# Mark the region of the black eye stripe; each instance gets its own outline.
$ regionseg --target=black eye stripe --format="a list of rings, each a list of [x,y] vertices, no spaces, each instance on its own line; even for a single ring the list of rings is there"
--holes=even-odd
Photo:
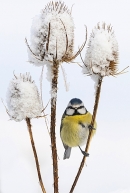
[[[75,110],[76,109],[71,106],[70,106],[66,109],[71,109]]]
[[[79,109],[84,108],[84,106],[81,106],[76,109]]]
[[[71,106],[70,106],[66,109],[71,109],[76,110],[84,108],[84,106],[81,106],[77,108],[75,108]]]

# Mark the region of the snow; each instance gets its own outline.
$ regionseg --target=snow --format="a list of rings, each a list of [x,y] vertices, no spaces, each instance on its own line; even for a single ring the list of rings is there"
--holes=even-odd
[[[64,3],[58,2],[52,3],[54,2],[50,2],[41,12],[39,15],[35,16],[32,23],[31,32],[31,36],[30,40],[31,44],[27,42],[29,61],[35,65],[37,66],[41,66],[46,65],[47,67],[47,80],[52,83],[52,79],[54,76],[52,70],[53,65],[53,61],[55,61],[58,65],[62,62],[70,62],[73,55],[74,39],[74,26],[73,19],[71,15],[71,13]],[[50,90],[51,96],[51,98],[56,98],[56,91],[55,89],[51,91]]]
[[[85,166],[75,189],[74,193],[130,193],[130,120],[129,116],[130,102],[130,72],[116,78],[105,78],[103,85],[97,118],[98,124],[98,130],[91,144],[89,152],[90,156],[87,160]],[[39,184],[33,155],[25,121],[17,122],[13,121],[9,121],[3,105],[1,102],[0,112],[0,193],[42,193]],[[26,37],[30,27],[30,21],[35,14],[39,9],[43,8],[47,1],[40,0],[40,1],[5,0],[1,2],[0,10],[1,20],[1,58],[0,83],[1,96],[4,101],[6,89],[12,77],[12,71],[23,72],[29,71],[35,80],[39,81],[40,69],[30,64],[26,63],[27,59],[26,49],[24,43],[24,37]],[[100,20],[112,23],[118,40],[120,51],[121,70],[130,64],[130,51],[128,47],[130,40],[129,36],[130,32],[130,10],[129,1],[105,1],[101,0],[79,1],[80,0],[73,1],[66,1],[70,6],[74,3],[72,14],[76,27],[75,33],[78,35],[75,42],[76,49],[84,39],[84,24],[87,25],[88,34],[94,25]],[[57,145],[59,172],[59,192],[65,193],[69,192],[71,186],[80,164],[82,156],[77,147],[72,150],[71,159],[67,160],[63,160],[64,148],[61,141],[59,132],[61,119],[62,114],[69,100],[74,97],[80,97],[88,109],[92,112],[94,98],[93,93],[92,81],[90,77],[81,76],[79,66],[74,64],[70,65],[63,64],[65,68],[70,86],[70,91],[66,93],[63,86],[64,82],[60,72],[59,82],[56,124],[56,135]],[[50,142],[50,138],[43,119],[33,119],[31,122],[41,170],[41,172],[47,193],[53,192],[53,181],[52,162]],[[50,98],[48,91],[49,84],[43,74],[43,90],[44,105],[45,107]],[[46,113],[50,121],[50,109],[49,104]],[[84,51],[82,55],[84,58]]]
[[[21,74],[10,81],[9,86],[7,92],[7,101],[8,111],[10,118],[16,121],[21,121],[27,117],[29,118],[33,118],[37,117],[41,115],[42,107],[41,102],[38,91],[37,87],[34,82],[34,81],[31,80],[31,78],[30,74],[26,74],[28,73],[24,74]]]
[[[86,52],[85,59],[84,61],[85,65],[83,68],[83,73],[92,75],[94,74],[102,76],[102,77],[112,75],[116,72],[115,70],[110,68],[110,63],[112,62],[115,64],[119,63],[118,62],[118,45],[115,36],[114,32],[112,29],[111,25],[107,25],[104,23],[100,24],[98,24],[93,30],[90,37],[87,50]]]
[[[52,65],[53,64],[53,60],[55,59],[60,62],[67,60],[68,60],[72,57],[73,53],[73,48],[74,30],[74,26],[73,19],[70,12],[64,4],[60,2],[55,3],[55,4],[52,2],[46,6],[44,10],[42,10],[40,14],[34,17],[31,29],[31,37],[30,41],[31,41],[30,49],[28,49],[29,59],[29,61],[33,63],[38,66],[44,65],[45,64],[49,65],[48,64]]]

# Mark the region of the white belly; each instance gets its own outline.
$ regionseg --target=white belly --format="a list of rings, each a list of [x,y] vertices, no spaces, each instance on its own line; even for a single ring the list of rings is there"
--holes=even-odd
[[[79,125],[80,128],[79,129],[78,136],[79,134],[79,141],[80,141],[79,145],[81,146],[86,144],[88,138],[89,132],[89,130],[87,126],[85,127],[81,127],[83,126]]]

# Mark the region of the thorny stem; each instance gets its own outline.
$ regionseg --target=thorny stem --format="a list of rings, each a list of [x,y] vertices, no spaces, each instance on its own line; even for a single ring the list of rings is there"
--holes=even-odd
[[[38,176],[40,185],[43,193],[46,193],[46,191],[44,187],[41,175],[39,163],[37,154],[34,141],[32,132],[31,127],[31,123],[29,118],[26,118],[26,121],[29,133],[30,138],[33,151],[36,165],[37,171]]]
[[[93,110],[93,114],[91,122],[91,126],[94,127],[94,124],[96,117],[98,107],[100,95],[102,82],[102,77],[100,77],[98,81],[98,84],[96,93],[94,106]],[[86,156],[84,156],[82,160],[76,176],[70,191],[70,193],[74,193],[73,192],[78,180],[84,166],[86,158]],[[89,134],[85,150],[85,152],[89,152],[88,151],[89,146],[92,133],[92,128],[89,133]]]
[[[55,96],[52,96],[51,101],[51,124],[50,128],[51,140],[52,156],[53,162],[53,170],[54,186],[54,193],[58,193],[58,162],[57,155],[56,138],[55,132],[56,118],[56,109],[57,91],[58,75],[59,64],[58,62],[54,60],[52,70],[53,75],[52,82],[52,91],[53,95],[55,92]]]

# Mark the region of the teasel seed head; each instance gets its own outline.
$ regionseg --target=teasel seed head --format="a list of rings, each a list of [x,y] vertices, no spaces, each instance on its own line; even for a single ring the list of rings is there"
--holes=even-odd
[[[111,75],[114,76],[117,74],[118,68],[117,70],[118,58],[118,44],[113,30],[111,25],[107,25],[104,23],[100,24],[99,22],[96,27],[93,30],[90,37],[87,50],[86,53],[84,62],[83,73],[90,75],[98,75],[102,77]]]
[[[35,118],[41,115],[42,109],[42,105],[38,90],[36,85],[32,79],[29,73],[25,73],[27,74],[21,74],[18,76],[14,75],[16,76],[10,81],[9,86],[7,92],[7,104],[8,114],[12,120],[14,120],[18,122],[24,120],[22,119],[31,118]]]
[[[74,36],[74,26],[73,19],[71,15],[71,12],[64,3],[59,1],[55,2],[51,1],[53,2],[48,3],[38,16],[36,16],[33,20],[33,22],[31,30],[31,44],[29,45],[26,39],[26,42],[28,47],[29,57],[29,61],[35,64],[36,65],[41,66],[45,64],[52,64],[54,60],[60,63],[61,62],[70,62],[73,58]]]

